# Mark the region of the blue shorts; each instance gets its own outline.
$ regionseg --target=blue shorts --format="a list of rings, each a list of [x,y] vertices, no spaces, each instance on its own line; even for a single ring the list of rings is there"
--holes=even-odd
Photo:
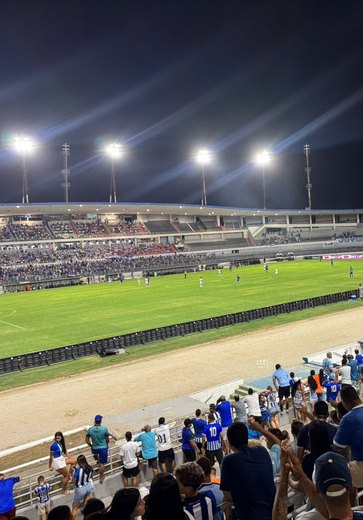
[[[94,486],[92,482],[88,482],[88,483],[81,487],[75,487],[74,489],[74,493],[73,502],[80,502],[84,501],[84,499],[88,497],[92,494],[94,493]]]
[[[108,448],[93,448],[92,452],[96,461],[101,464],[106,464],[108,459]]]

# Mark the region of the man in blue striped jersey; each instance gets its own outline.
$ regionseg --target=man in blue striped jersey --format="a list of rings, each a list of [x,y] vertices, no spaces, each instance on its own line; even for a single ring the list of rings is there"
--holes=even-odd
[[[202,444],[202,451],[205,450],[205,455],[208,459],[212,467],[217,459],[218,462],[220,466],[223,458],[223,454],[222,445],[224,448],[224,439],[222,426],[216,422],[213,412],[208,415],[208,423],[204,428]]]

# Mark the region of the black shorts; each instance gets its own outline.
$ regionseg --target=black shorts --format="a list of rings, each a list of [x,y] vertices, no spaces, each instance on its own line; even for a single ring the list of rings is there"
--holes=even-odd
[[[158,451],[158,459],[160,464],[166,463],[167,461],[171,461],[175,460],[175,456],[173,448],[170,448],[170,449],[162,451]]]
[[[220,449],[214,450],[208,451],[210,450],[206,450],[205,453],[206,458],[208,459],[212,467],[214,464],[216,459],[220,466],[221,465],[223,457],[223,452],[221,448]]]
[[[146,459],[148,463],[148,467],[153,469],[157,469],[157,457],[153,457],[155,458],[147,459]]]
[[[291,388],[290,386],[286,386],[282,387],[280,386],[278,390],[279,401],[280,400],[286,399],[290,397],[290,392]]]
[[[132,468],[123,468],[123,476],[128,479],[128,478],[135,477],[139,474],[140,470],[138,464],[136,467]]]
[[[196,454],[194,449],[190,450],[184,450],[183,448],[184,459],[185,457],[185,462],[192,462],[196,460]]]

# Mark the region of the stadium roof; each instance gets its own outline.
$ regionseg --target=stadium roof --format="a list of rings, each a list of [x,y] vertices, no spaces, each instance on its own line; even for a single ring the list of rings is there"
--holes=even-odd
[[[284,209],[282,210],[270,209],[263,210],[258,208],[243,208],[212,206],[204,206],[185,204],[126,203],[91,203],[87,202],[61,203],[56,202],[52,203],[18,204],[0,204],[0,216],[4,217],[9,216],[23,215],[31,216],[49,214],[49,215],[82,214],[116,214],[134,215],[138,214],[147,215],[157,214],[158,215],[190,215],[209,216],[213,215],[226,216],[249,216],[262,215],[266,216],[281,215],[313,214],[312,215],[337,213],[342,214],[363,213],[363,209],[320,209],[312,210]]]

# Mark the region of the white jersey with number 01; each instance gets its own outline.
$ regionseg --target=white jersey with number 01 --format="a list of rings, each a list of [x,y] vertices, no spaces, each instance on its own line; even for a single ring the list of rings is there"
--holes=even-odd
[[[155,429],[155,433],[157,437],[158,443],[158,450],[160,451],[164,451],[168,450],[172,448],[170,433],[168,425],[161,425]]]

